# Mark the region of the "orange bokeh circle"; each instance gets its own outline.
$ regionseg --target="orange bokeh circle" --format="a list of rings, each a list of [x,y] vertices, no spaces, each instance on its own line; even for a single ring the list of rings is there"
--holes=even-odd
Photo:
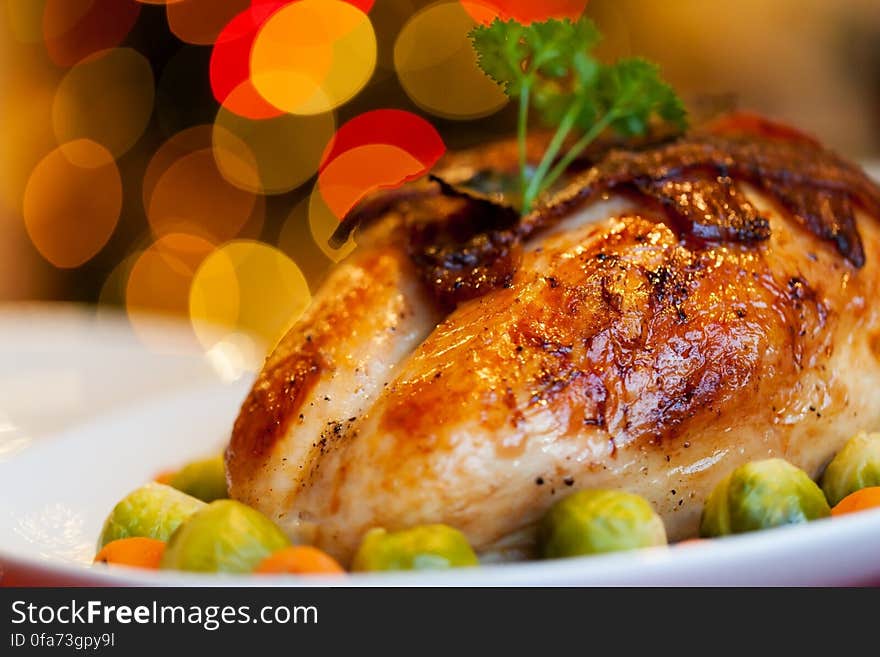
[[[80,139],[65,144],[52,151],[36,165],[25,187],[23,211],[26,229],[35,247],[49,262],[60,268],[71,268],[79,266],[88,261],[104,247],[117,225],[122,205],[122,183],[118,168],[112,155],[106,148],[90,140]]]
[[[354,5],[338,0],[301,0],[286,5],[273,13],[260,29],[253,44],[250,61],[251,82],[259,94],[273,106],[292,114],[315,114],[327,112],[348,101],[367,83],[375,68],[377,52],[376,36],[368,16]]]

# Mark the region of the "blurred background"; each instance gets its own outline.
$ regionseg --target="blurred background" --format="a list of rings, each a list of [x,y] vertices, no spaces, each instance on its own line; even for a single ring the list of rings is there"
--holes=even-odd
[[[329,267],[354,247],[331,248],[326,241],[344,211],[366,191],[422,174],[443,151],[472,145],[511,132],[515,113],[498,89],[478,73],[466,34],[478,21],[496,15],[536,12],[576,15],[585,8],[605,34],[602,57],[642,55],[655,60],[698,115],[741,106],[792,122],[847,156],[866,161],[880,156],[880,5],[874,0],[741,0],[737,2],[608,0],[542,2],[370,0],[5,0],[0,15],[0,301],[53,300],[95,304],[95,315],[122,311],[143,343],[159,351],[172,347],[145,317],[157,314],[191,319],[193,344],[202,349],[234,348],[255,359],[302,310]]]

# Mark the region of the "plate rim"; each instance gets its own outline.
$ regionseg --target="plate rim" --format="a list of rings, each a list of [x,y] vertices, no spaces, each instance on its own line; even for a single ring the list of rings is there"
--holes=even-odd
[[[7,565],[33,570],[45,577],[53,576],[77,586],[142,586],[225,587],[454,587],[555,586],[640,586],[684,586],[797,585],[801,579],[783,570],[769,584],[764,576],[756,579],[738,571],[718,578],[699,577],[700,582],[685,578],[676,583],[676,577],[688,570],[704,571],[722,562],[748,566],[748,557],[770,563],[791,554],[792,547],[812,539],[807,545],[819,552],[863,537],[863,550],[875,555],[880,539],[880,509],[842,517],[821,519],[805,524],[782,527],[684,545],[673,545],[602,555],[498,564],[484,564],[471,568],[416,572],[350,573],[337,578],[315,576],[196,573],[142,570],[120,566],[109,568],[22,557],[0,547],[0,584]],[[836,580],[833,576],[816,573],[810,584],[821,584]],[[635,567],[640,568],[648,577],[626,576]],[[864,583],[855,575],[843,578],[849,584]],[[880,578],[879,563],[876,572],[870,575]],[[596,578],[597,571],[605,572]]]
[[[834,568],[818,568],[809,578],[795,576],[798,569],[788,562],[793,553],[800,557],[859,550],[876,554],[880,541],[880,509],[851,515],[702,542],[603,555],[552,560],[483,565],[479,567],[430,572],[352,573],[341,579],[297,576],[267,576],[182,573],[178,571],[144,571],[122,567],[105,569],[77,562],[34,556],[0,543],[0,570],[34,572],[47,581],[53,578],[78,585],[169,586],[543,586],[578,585],[718,585],[745,584],[786,585],[804,583],[860,583],[861,576],[880,583],[880,560],[874,570],[856,577],[844,559]],[[200,397],[204,403],[217,397],[217,387],[212,385],[147,401],[135,408],[122,408],[65,431],[45,437],[28,450],[27,458],[37,461],[47,452],[73,444],[97,430],[113,434],[114,428],[136,419],[139,414],[150,414],[173,403],[188,405]],[[769,579],[740,572],[714,572],[723,563],[735,569],[755,564],[765,565],[778,561],[782,568]],[[0,464],[0,469],[16,467],[17,457]],[[239,389],[228,389],[229,395],[239,395]],[[836,572],[846,572],[846,577],[836,578]],[[92,516],[94,508],[84,511]],[[203,411],[198,405],[194,413]]]

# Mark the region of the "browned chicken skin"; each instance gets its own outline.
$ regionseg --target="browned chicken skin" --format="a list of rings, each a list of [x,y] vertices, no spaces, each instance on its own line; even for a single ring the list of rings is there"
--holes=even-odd
[[[880,426],[880,309],[875,302],[880,284],[878,221],[880,193],[861,173],[797,134],[751,119],[638,153],[614,152],[570,180],[569,186],[522,220],[449,182],[421,184],[426,198],[385,202],[379,219],[362,233],[360,250],[333,272],[307,313],[269,358],[238,418],[227,455],[231,494],[275,518],[298,541],[312,542],[347,561],[366,529],[442,522],[460,528],[484,556],[506,558],[529,554],[534,523],[554,500],[582,487],[622,488],[645,496],[663,517],[672,540],[694,534],[707,492],[733,467],[753,459],[780,455],[814,475],[855,431]],[[464,155],[443,173],[482,157]]]

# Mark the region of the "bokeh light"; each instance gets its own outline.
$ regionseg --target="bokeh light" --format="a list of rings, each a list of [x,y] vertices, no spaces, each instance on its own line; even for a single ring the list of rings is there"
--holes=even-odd
[[[7,14],[11,31],[15,38],[24,43],[35,43],[43,41],[43,16],[47,0],[6,0]]]
[[[213,148],[213,137],[214,125],[202,124],[183,130],[166,141],[162,145],[153,155],[145,171],[142,186],[143,208],[148,211],[156,185],[165,173],[174,163],[195,152]],[[204,236],[210,235],[215,240],[230,239],[235,236],[244,237],[259,238],[261,233],[265,216],[265,198],[256,194],[253,208],[245,224],[235,233],[229,235],[229,229],[218,231],[214,222],[215,229],[207,231],[198,231]],[[241,177],[255,176],[255,164],[246,147],[240,143],[237,147],[243,158],[239,165],[242,169]],[[160,231],[164,228],[168,231],[174,231],[174,223],[161,222]],[[231,143],[234,141],[234,137],[230,135],[226,140]]]
[[[235,237],[252,218],[253,211],[263,209],[253,192],[231,184],[219,171],[212,148],[204,148],[185,155],[174,161],[160,174],[154,185],[146,205],[147,215],[153,234],[159,237],[172,233],[184,233],[198,236],[209,241],[221,242]],[[252,186],[256,184],[256,173],[253,163],[227,153],[224,158],[230,162],[235,158],[235,170],[239,176],[251,175]],[[239,150],[239,154],[246,154],[244,150]]]
[[[324,200],[316,183],[310,194],[298,202],[289,213],[280,231],[278,242],[278,246],[304,268],[311,267],[312,270],[322,272],[326,270],[328,262],[333,263],[341,261],[351,253],[357,246],[354,235],[350,236],[344,244],[337,248],[330,245],[330,238],[339,225],[339,220]],[[316,256],[322,254],[327,259],[321,262]]]
[[[323,156],[318,180],[319,193],[324,203],[339,221],[366,195],[379,189],[391,188],[424,175],[445,152],[445,145],[436,130],[426,121],[417,115],[401,110],[384,109],[368,112],[349,121],[340,128]]]
[[[351,253],[356,247],[356,242],[352,234],[342,246],[335,247],[330,244],[330,239],[339,225],[339,218],[330,208],[323,196],[317,183],[307,200],[307,219],[310,232],[315,243],[328,258],[334,262],[339,262]]]
[[[424,164],[426,168],[432,167],[445,151],[445,144],[436,129],[426,120],[411,112],[395,109],[380,109],[363,113],[348,121],[335,133],[322,158],[322,168],[331,162],[339,155],[353,148],[369,144],[385,144],[397,146],[404,150]]]
[[[327,205],[339,220],[367,194],[379,189],[396,187],[403,182],[419,177],[425,173],[424,165],[406,151],[396,146],[385,144],[370,144],[350,149],[336,157],[321,172],[318,179],[320,192]]]
[[[282,110],[270,104],[258,93],[251,80],[251,52],[259,31],[273,13],[290,2],[283,0],[255,0],[250,7],[233,18],[218,35],[212,51],[209,72],[212,91],[216,100],[229,110],[241,116],[254,119],[270,118],[281,114]],[[347,0],[348,3],[367,13],[372,6],[373,1]]]
[[[367,14],[372,8],[375,3],[375,0],[344,0],[348,3],[358,8]],[[256,7],[263,5],[269,5],[273,4],[277,5],[286,4],[291,0],[251,0],[251,6]]]
[[[534,0],[460,0],[462,6],[473,19],[484,24],[490,24],[496,17],[506,21],[512,19],[524,24],[529,24],[536,21],[541,21],[551,18],[562,19],[567,18],[575,20],[583,13],[589,0],[542,0],[538,3]]]
[[[118,45],[126,36],[134,25],[140,13],[141,5],[134,0],[47,0],[42,16],[43,34],[46,49],[52,61],[60,66],[69,67],[91,54]]]
[[[280,115],[282,111],[276,108],[263,99],[251,83],[250,74],[250,56],[252,47],[260,28],[277,9],[285,3],[275,0],[267,0],[251,7],[233,18],[222,30],[212,51],[209,70],[210,82],[215,99],[228,110],[242,116],[253,119],[269,118]]]
[[[235,344],[234,336],[239,334],[257,336],[269,346],[274,345],[292,323],[298,319],[309,303],[311,298],[306,280],[296,263],[277,248],[255,241],[237,240],[225,244],[206,258],[196,272],[190,289],[189,300],[190,316],[195,333],[206,349],[213,349],[219,344]]]
[[[95,310],[95,320],[98,325],[117,326],[120,319],[120,309],[124,310],[125,302],[125,292],[130,271],[142,252],[142,249],[135,249],[108,272],[101,286]]]
[[[58,87],[52,109],[53,125],[59,144],[82,138],[100,143],[117,157],[130,149],[145,130],[152,112],[154,99],[154,80],[150,65],[144,56],[129,48],[114,48],[90,56],[73,67],[65,76]]]
[[[51,110],[54,97],[54,85],[52,79],[28,74],[32,71],[24,70],[10,80],[10,87],[15,89],[15,102],[0,101],[4,110],[0,114],[0,132],[3,136],[0,148],[0,216],[4,214],[2,210],[7,210],[10,215],[20,215],[25,185],[35,165],[51,150],[58,145],[52,129]]]
[[[58,268],[73,268],[85,263],[101,250],[110,238],[119,218],[122,202],[122,185],[120,175],[112,154],[101,145],[89,140],[81,139],[62,145],[51,152],[37,164],[28,181],[24,196],[24,217],[26,229],[34,245],[44,258]]]
[[[305,116],[286,115],[264,120],[250,120],[221,107],[216,116],[213,135],[214,154],[221,173],[234,185],[254,193],[277,194],[289,191],[302,184],[317,172],[324,149],[332,138],[336,125],[333,113]],[[257,174],[253,176],[250,168],[241,164],[255,161]]]
[[[153,154],[144,173],[142,184],[143,209],[148,210],[156,184],[165,172],[178,160],[199,150],[212,148],[212,139],[213,125],[203,124],[191,127],[176,134],[164,142]]]
[[[250,70],[252,83],[260,95],[274,106],[292,114],[315,114],[329,111],[351,99],[368,81],[376,65],[376,38],[369,17],[354,5],[338,0],[301,0],[285,6],[274,13],[259,30],[251,52]]]
[[[142,253],[142,249],[135,249],[112,269],[105,278],[98,296],[98,318],[107,317],[113,319],[117,317],[118,309],[125,306],[125,293],[130,272],[135,263]]]
[[[167,333],[151,318],[157,314],[186,319],[189,311],[189,291],[196,270],[215,247],[211,242],[189,234],[170,234],[162,237],[140,253],[128,271],[125,289],[125,306],[131,325],[143,342],[158,349],[167,348]]]
[[[400,82],[410,99],[423,110],[444,118],[457,119],[471,119],[489,115],[501,109],[507,102],[507,98],[499,86],[486,76],[478,67],[476,57],[468,36],[476,23],[458,2],[445,2],[429,6],[416,14],[404,25],[394,45],[394,63]]]
[[[232,18],[246,9],[250,4],[249,0],[181,0],[177,2],[167,3],[166,10],[168,24],[171,31],[180,39],[185,42],[197,45],[210,45],[214,43],[223,29]]]

